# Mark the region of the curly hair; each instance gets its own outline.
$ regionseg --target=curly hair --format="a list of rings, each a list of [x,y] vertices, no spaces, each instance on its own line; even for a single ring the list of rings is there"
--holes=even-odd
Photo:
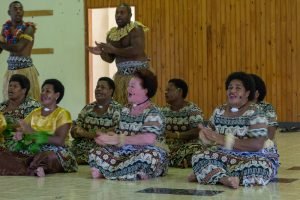
[[[111,78],[107,77],[102,77],[98,79],[98,83],[100,81],[104,81],[108,84],[109,88],[113,90],[112,92],[112,96],[113,96],[115,89],[115,84],[113,80]]]
[[[246,90],[246,91],[250,91],[248,98],[249,101],[252,101],[254,99],[255,95],[255,83],[252,77],[248,74],[244,72],[233,72],[228,76],[226,80],[225,85],[226,90],[228,89],[229,85],[232,80],[237,80],[241,81]]]
[[[267,91],[265,83],[260,77],[255,74],[250,74],[250,75],[253,79],[255,83],[255,87],[259,94],[258,99],[257,97],[257,102],[259,102],[263,101],[267,93]]]
[[[43,88],[46,84],[52,85],[54,89],[55,94],[56,93],[59,92],[60,94],[57,100],[56,101],[57,104],[61,101],[64,95],[64,86],[59,80],[55,79],[47,79],[47,81],[46,79],[42,85]]]
[[[182,91],[182,97],[185,99],[188,93],[188,86],[186,82],[184,80],[175,78],[174,79],[170,79],[168,82],[168,83],[172,83],[174,84],[176,88],[180,88]]]
[[[30,89],[30,83],[29,79],[25,76],[20,74],[15,74],[13,75],[12,75],[9,81],[9,83],[14,82],[18,82],[20,85],[22,89],[26,89],[25,96],[25,97],[27,96]]]

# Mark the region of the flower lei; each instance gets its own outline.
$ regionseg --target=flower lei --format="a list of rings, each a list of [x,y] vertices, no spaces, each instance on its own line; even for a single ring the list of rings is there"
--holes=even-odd
[[[114,27],[108,32],[108,38],[113,41],[118,41],[122,38],[128,35],[129,32],[133,29],[138,26],[141,26],[145,32],[149,30],[149,28],[145,26],[141,23],[137,21],[133,22],[131,22],[126,25],[126,26],[122,28]]]
[[[15,30],[13,33],[11,30],[12,25],[13,25],[11,20],[9,20],[3,25],[2,34],[5,38],[6,42],[9,44],[16,44],[20,35],[24,33],[24,32],[28,26],[33,26],[35,29],[35,25],[33,23],[27,22],[28,23],[22,22],[22,24],[17,25]]]

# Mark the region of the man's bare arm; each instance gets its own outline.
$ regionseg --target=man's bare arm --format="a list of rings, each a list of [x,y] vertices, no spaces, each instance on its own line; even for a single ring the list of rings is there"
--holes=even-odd
[[[17,53],[21,52],[31,41],[27,38],[22,38],[15,44],[9,44],[2,42],[0,42],[0,48],[6,50],[10,52]],[[34,31],[33,27],[30,26],[25,30],[24,34],[29,36],[33,38],[34,36]]]
[[[3,35],[1,33],[0,38],[0,43],[3,42],[1,43],[5,43],[5,39]],[[1,47],[0,50],[0,55],[2,53],[3,49]]]

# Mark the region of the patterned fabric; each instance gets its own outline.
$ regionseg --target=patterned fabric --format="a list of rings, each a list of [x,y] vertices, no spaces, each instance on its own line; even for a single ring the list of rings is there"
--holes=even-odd
[[[21,24],[16,26],[16,27],[13,33],[11,30],[13,29],[11,28],[13,25],[11,20],[8,20],[3,26],[3,28],[1,34],[5,37],[6,43],[11,44],[16,44],[18,41],[20,36],[24,33],[27,28],[27,27],[32,26],[34,30],[36,29],[34,24],[30,22],[24,22]]]
[[[28,115],[35,109],[41,106],[41,104],[37,101],[29,97],[28,97],[24,99],[24,100],[15,110],[11,111],[3,111],[8,107],[9,101],[10,100],[2,102],[0,105],[0,112],[2,112],[5,117],[7,121],[13,122],[13,124],[15,124],[21,119],[23,119]]]
[[[124,61],[126,62],[122,62],[116,63],[118,71],[117,73],[124,75],[132,75],[136,70],[144,68],[148,68],[148,61]]]
[[[59,161],[65,172],[75,172],[78,170],[78,166],[75,157],[71,151],[67,147],[57,146],[49,144],[45,144],[41,149],[41,152],[44,152],[51,151],[55,153]]]
[[[199,124],[203,124],[203,115],[202,110],[193,103],[189,102],[186,106],[177,111],[171,110],[170,105],[163,107],[161,110],[163,114],[166,118],[166,131],[170,132],[174,132],[176,135],[175,131],[181,134],[185,134],[185,132],[198,127]],[[166,143],[169,147],[170,151],[170,166],[175,167],[182,166],[185,159],[187,163],[191,167],[191,160],[192,154],[199,150],[203,148],[203,146],[198,138],[189,141],[180,139],[167,139]]]
[[[9,56],[7,60],[8,66],[8,70],[16,70],[26,68],[34,66],[33,65],[31,57],[25,56]]]
[[[268,126],[277,127],[278,127],[277,116],[276,110],[274,108],[271,104],[263,101],[262,101],[258,103],[259,107],[261,108],[263,113],[265,113],[268,120]]]
[[[278,167],[279,167],[278,155],[275,145],[256,152],[252,152],[233,150],[226,150],[222,147],[216,147],[206,150],[199,151],[194,154],[192,158],[192,163],[194,172],[198,181],[199,182],[205,184],[215,184],[220,181],[221,178],[227,176],[237,176],[240,180],[240,184],[245,186],[256,185],[265,185],[276,176]],[[226,116],[225,112],[226,110],[226,105],[221,106],[216,109],[215,110],[210,120],[210,127],[220,134],[224,135],[229,133],[234,135],[237,139],[247,139],[252,138],[267,137],[267,124],[268,122],[264,114],[262,114],[257,104],[251,104],[248,110],[244,112],[241,116],[233,117]]]
[[[70,114],[66,109],[59,107],[57,107],[52,113],[47,116],[42,116],[41,113],[41,109],[43,108],[38,108],[31,112],[25,119],[26,122],[31,125],[31,126],[34,130],[41,131],[46,131],[50,133],[54,134],[55,130],[62,125],[72,123],[71,115]],[[42,151],[54,151],[65,171],[66,172],[76,171],[77,169],[77,163],[75,158],[73,154],[68,148],[64,147],[56,146],[48,144],[43,149],[42,147]],[[69,138],[69,132],[66,138],[66,145]]]
[[[97,106],[95,102],[87,105],[81,110],[75,123],[75,126],[78,126],[84,129],[93,136],[96,130],[100,130],[104,132],[113,131],[119,122],[121,107],[116,101],[111,101],[111,102],[106,113],[99,115],[94,111],[94,107]],[[83,161],[87,163],[88,161],[88,154],[90,150],[98,146],[93,139],[86,138],[82,137],[75,137],[73,141],[72,140],[72,145],[71,149],[77,159]]]
[[[148,133],[152,133],[156,135],[157,145],[125,145],[121,147],[108,145],[106,146],[99,146],[98,148],[91,150],[89,157],[89,165],[98,169],[99,171],[105,178],[115,180],[139,180],[145,175],[150,178],[161,176],[167,172],[168,161],[167,156],[167,152],[161,145],[164,141],[164,136],[163,136],[165,125],[164,117],[156,106],[152,105],[147,109],[145,109],[143,113],[137,116],[130,115],[130,110],[126,107],[122,109],[119,126],[115,129],[117,134],[123,134],[127,136],[131,136]]]
[[[35,109],[41,106],[39,102],[29,97],[28,97],[24,99],[24,100],[15,110],[11,111],[6,111],[4,110],[8,107],[9,101],[5,101],[0,104],[0,112],[2,112],[5,117],[6,121],[12,124],[12,126],[16,126],[17,125],[19,120],[24,118]],[[12,139],[13,138],[5,138],[5,142],[4,145],[9,151]]]

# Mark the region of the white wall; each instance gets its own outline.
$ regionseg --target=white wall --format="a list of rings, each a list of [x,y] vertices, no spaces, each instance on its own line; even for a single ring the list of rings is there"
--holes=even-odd
[[[86,91],[85,90],[85,65],[84,22],[84,0],[21,0],[25,10],[53,10],[53,16],[29,17],[24,17],[24,21],[31,21],[37,24],[37,31],[35,37],[35,41],[34,48],[54,48],[54,54],[38,55],[32,55],[33,61],[40,74],[40,83],[49,78],[57,78],[65,85],[65,96],[59,105],[71,111],[73,119],[76,119],[79,112],[85,104]],[[9,19],[7,12],[9,3],[13,0],[0,0],[0,23],[2,24]],[[0,55],[0,78],[2,79],[3,75],[7,68],[6,60],[8,56],[8,52],[3,52]],[[3,83],[0,80],[0,87],[2,92]]]

